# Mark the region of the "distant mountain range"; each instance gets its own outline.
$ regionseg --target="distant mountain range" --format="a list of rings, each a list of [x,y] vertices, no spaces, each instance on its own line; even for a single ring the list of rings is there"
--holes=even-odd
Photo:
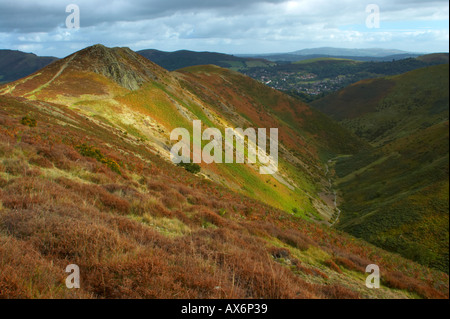
[[[369,57],[382,57],[395,55],[406,54],[411,54],[411,52],[401,51],[403,50],[389,49],[372,48],[366,49],[350,49],[342,48],[324,47],[322,48],[305,49],[292,52],[292,54],[304,56],[311,55],[318,55],[341,56]],[[413,54],[418,54],[417,52]]]
[[[321,48],[306,49],[285,53],[263,54],[250,54],[238,55],[239,57],[254,58],[259,58],[279,62],[283,61],[288,62],[293,62],[317,58],[343,58],[361,61],[389,61],[410,58],[415,58],[424,54],[422,53],[407,52],[402,50],[373,48],[365,49],[352,49],[340,48],[325,47]]]

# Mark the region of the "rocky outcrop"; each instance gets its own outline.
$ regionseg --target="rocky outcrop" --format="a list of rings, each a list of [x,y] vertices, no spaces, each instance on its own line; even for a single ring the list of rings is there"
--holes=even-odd
[[[136,90],[145,82],[158,79],[160,74],[166,71],[128,48],[108,48],[102,45],[98,44],[87,48],[78,52],[71,62],[71,67],[83,71],[91,71],[104,76],[112,80],[124,88],[131,90]]]

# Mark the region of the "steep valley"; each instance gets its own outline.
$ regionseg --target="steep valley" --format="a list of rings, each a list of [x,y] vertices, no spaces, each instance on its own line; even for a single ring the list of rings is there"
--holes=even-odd
[[[401,254],[406,257],[448,273],[449,269],[448,249],[449,245],[448,166],[449,157],[448,112],[449,103],[448,88],[449,65],[445,64],[416,70],[397,76],[379,79],[362,81],[314,103],[314,106],[338,120],[346,127],[371,144],[372,149],[362,151],[353,156],[340,157],[335,167],[338,178],[336,184],[343,198],[342,217],[338,224],[339,228],[384,248]]]

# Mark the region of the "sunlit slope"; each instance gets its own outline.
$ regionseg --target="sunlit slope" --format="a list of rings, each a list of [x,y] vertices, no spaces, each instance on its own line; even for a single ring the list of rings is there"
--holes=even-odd
[[[324,160],[336,154],[349,154],[365,145],[347,131],[325,116],[299,101],[261,84],[239,73],[210,65],[186,68],[173,74],[179,78],[182,87],[199,98],[203,104],[208,105],[215,115],[211,120],[218,120],[215,124],[227,123],[229,127],[279,128],[280,150],[281,157],[280,168],[281,182],[288,186],[287,193],[279,185],[273,184],[266,177],[256,176],[256,178],[248,176],[242,171],[240,166],[235,166],[228,176],[241,176],[240,185],[246,189],[258,180],[257,191],[265,190],[266,195],[260,193],[260,196],[270,198],[280,198],[284,204],[283,208],[309,215],[314,213],[314,209],[321,211],[325,208],[322,199],[318,200],[318,194],[330,192],[325,169]],[[334,207],[330,213],[334,214]]]
[[[194,94],[205,104],[211,106],[215,114],[221,119],[225,119],[231,126],[244,128],[253,127],[269,128],[274,127],[279,128],[279,138],[282,144],[280,148],[281,159],[280,170],[282,176],[290,185],[287,196],[280,197],[285,204],[283,208],[289,210],[303,212],[307,216],[314,212],[311,207],[334,214],[334,206],[330,212],[325,206],[331,207],[330,203],[325,204],[327,195],[331,193],[326,175],[325,160],[338,154],[350,154],[361,148],[365,148],[364,144],[347,131],[322,114],[312,109],[307,105],[295,99],[270,88],[239,73],[210,65],[192,67],[180,70],[174,73],[180,80],[181,86]],[[280,189],[271,187],[270,182],[266,181],[266,185],[260,183],[258,188],[266,190],[269,196],[279,197]],[[255,181],[246,177],[241,183],[246,188]],[[317,201],[319,192],[323,196]],[[241,176],[241,170],[237,172]]]
[[[183,69],[178,72],[186,76],[186,82],[182,82],[189,89],[220,111],[224,117],[228,114],[239,115],[240,125],[250,124],[255,127],[279,127],[281,140],[290,149],[298,151],[303,154],[309,154],[305,157],[314,159],[322,156],[326,157],[327,153],[351,153],[361,148],[364,144],[327,117],[311,108],[306,104],[280,92],[270,88],[242,74],[214,66],[199,66]]]
[[[127,48],[108,48],[97,44],[56,62],[28,77],[0,88],[0,94],[10,95],[62,104],[83,113],[92,119],[121,130],[124,135],[130,135],[149,144],[165,159],[169,161],[171,145],[175,143],[169,140],[170,133],[174,128],[183,127],[192,132],[192,120],[200,119],[205,127],[217,127],[223,132],[228,127],[280,128],[280,155],[279,172],[273,176],[261,175],[257,165],[221,164],[202,165],[202,175],[234,190],[309,219],[328,221],[335,213],[335,207],[327,201],[326,194],[331,193],[324,163],[326,159],[337,154],[351,154],[363,144],[334,122],[301,102],[284,95],[240,74],[216,67],[210,66],[170,73]],[[205,76],[204,70],[210,72],[211,76]]]
[[[52,103],[0,95],[0,298],[268,298],[448,298],[448,275],[427,268],[325,226],[315,224],[237,193],[176,166],[157,155],[157,150],[142,140],[75,110]],[[79,265],[81,272],[81,289],[66,289],[65,282],[67,275],[64,271],[69,263]],[[369,289],[365,286],[366,278],[365,267],[369,264],[378,264],[382,272],[380,289]]]

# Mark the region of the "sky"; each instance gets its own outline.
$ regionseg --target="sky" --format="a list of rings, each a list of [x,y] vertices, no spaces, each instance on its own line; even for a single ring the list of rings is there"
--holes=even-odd
[[[63,57],[91,45],[100,43],[110,47],[128,47],[134,50],[153,49],[172,51],[184,49],[198,51],[212,51],[234,54],[279,53],[319,47],[363,48],[379,48],[396,49],[412,52],[449,52],[449,1],[397,0],[268,0],[264,1],[248,0],[71,0],[0,0],[0,49],[11,49],[34,53],[43,56]],[[66,7],[74,3],[79,9],[79,28],[72,28],[76,20],[69,17],[74,11],[66,12]],[[375,5],[375,9],[367,10],[369,5]]]

